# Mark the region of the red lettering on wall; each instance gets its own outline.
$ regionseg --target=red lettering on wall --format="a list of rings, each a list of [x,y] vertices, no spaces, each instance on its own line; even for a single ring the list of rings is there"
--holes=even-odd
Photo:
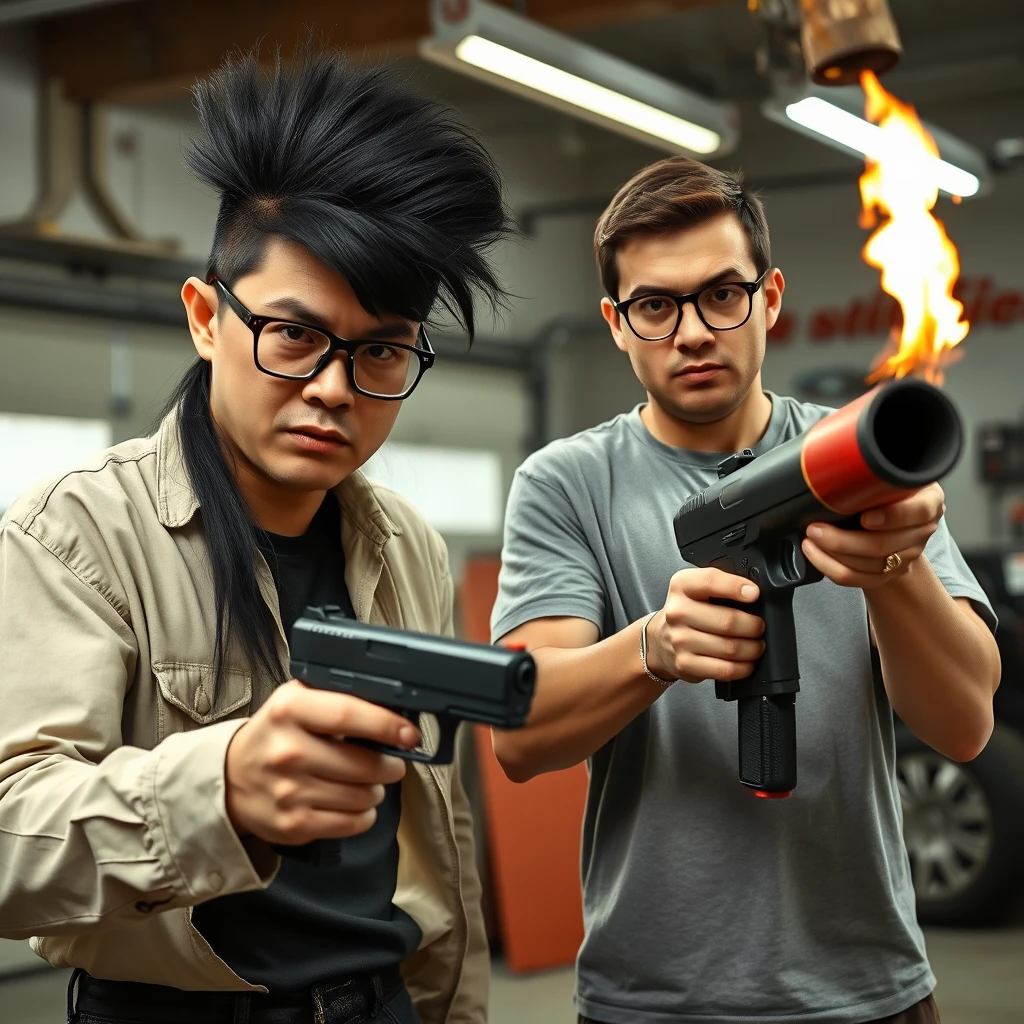
[[[965,304],[963,317],[969,321],[972,326],[976,328],[985,322],[985,304],[991,291],[992,281],[988,276],[978,282],[976,287],[969,291],[970,298]]]
[[[887,296],[882,291],[877,291],[871,300],[865,320],[864,327],[865,332],[869,334],[877,334],[885,330],[884,315]]]
[[[818,343],[830,340],[835,334],[839,326],[840,314],[835,309],[821,309],[812,315],[809,328],[809,335],[811,340]]]
[[[842,330],[848,339],[864,332],[863,324],[866,312],[864,300],[855,297],[850,303],[843,317]]]
[[[901,330],[903,326],[903,316],[902,309],[896,300],[890,299],[888,307],[888,324],[889,332],[895,329]]]
[[[786,311],[780,311],[775,323],[771,329],[767,333],[767,341],[774,344],[784,344],[791,340],[792,334],[796,324],[796,316]]]
[[[890,336],[894,329],[898,338],[903,323],[902,310],[895,299],[880,290],[871,296],[854,296],[843,308],[823,307],[807,313],[806,336],[814,343],[828,343],[841,336],[853,342],[873,336]],[[1024,290],[1008,289],[996,291],[991,277],[961,276],[954,287],[953,296],[965,306],[963,316],[975,328],[986,324],[1003,327],[1024,321]],[[782,311],[767,339],[774,344],[783,344],[795,339],[803,327],[800,313]]]
[[[1018,292],[1004,292],[997,295],[992,302],[989,313],[992,322],[996,324],[1004,324],[1012,322],[1018,315],[1021,308],[1024,303],[1024,297]]]

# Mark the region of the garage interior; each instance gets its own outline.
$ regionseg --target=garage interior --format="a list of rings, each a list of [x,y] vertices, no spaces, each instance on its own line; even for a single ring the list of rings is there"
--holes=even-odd
[[[645,396],[601,318],[591,242],[596,219],[625,179],[672,149],[462,71],[425,46],[464,0],[378,0],[374,4],[257,0],[0,0],[0,512],[39,475],[55,473],[95,450],[147,432],[192,353],[178,292],[208,255],[217,202],[187,175],[180,154],[195,124],[190,88],[233,48],[290,49],[309,25],[355,59],[391,61],[422,93],[452,106],[477,132],[503,173],[520,236],[498,254],[502,281],[514,297],[508,312],[485,325],[471,350],[455,331],[437,335],[438,363],[401,416],[375,472],[421,505],[448,543],[463,635],[485,640],[489,573],[501,551],[503,510],[514,471],[530,452],[633,408]],[[993,741],[977,761],[957,766],[907,738],[899,750],[906,839],[944,1024],[1019,1024],[1024,1018],[1024,507],[1024,143],[1024,6],[1014,0],[888,0],[903,52],[881,81],[941,134],[942,156],[975,174],[978,194],[940,198],[935,210],[960,256],[958,295],[971,327],[943,383],[967,424],[964,456],[944,483],[949,528],[996,608],[1003,668]],[[783,317],[769,338],[763,381],[772,392],[837,406],[860,394],[890,332],[890,303],[862,253],[868,234],[860,224],[863,158],[785,120],[786,97],[809,94],[796,0],[513,0],[499,9],[714,104],[728,139],[707,162],[742,173],[764,201],[772,231],[772,255],[787,278]],[[574,1022],[572,958],[581,930],[575,869],[585,781],[583,768],[515,788],[497,776],[479,732],[462,731],[494,962],[492,1024]],[[27,1024],[63,1020],[68,972],[51,970],[22,943],[0,939],[0,1021]],[[531,846],[507,838],[532,821],[542,804],[557,821]],[[451,502],[442,483],[469,472],[478,489]],[[27,458],[18,438],[52,430],[46,452]],[[413,468],[428,458],[441,482],[428,486]]]

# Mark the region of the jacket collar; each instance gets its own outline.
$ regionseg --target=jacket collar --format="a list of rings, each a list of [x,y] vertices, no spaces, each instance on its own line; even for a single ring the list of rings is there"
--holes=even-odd
[[[160,523],[168,528],[179,528],[185,526],[199,509],[198,499],[192,487],[185,464],[179,438],[178,427],[180,415],[179,409],[175,408],[163,419],[156,436],[158,512]]]
[[[158,511],[160,523],[168,528],[181,528],[192,520],[200,506],[186,468],[178,432],[179,410],[175,409],[162,421],[156,436]],[[402,532],[382,507],[374,487],[360,470],[356,470],[332,490],[339,503],[345,520],[366,537],[375,547],[382,548],[392,536],[399,536]]]

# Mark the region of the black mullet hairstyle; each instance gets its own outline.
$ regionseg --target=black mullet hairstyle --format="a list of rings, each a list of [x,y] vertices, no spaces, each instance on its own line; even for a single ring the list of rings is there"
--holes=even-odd
[[[498,170],[482,145],[441,106],[416,94],[384,67],[352,67],[341,53],[322,50],[307,39],[294,62],[286,65],[279,54],[270,68],[261,68],[256,53],[234,55],[193,91],[201,126],[185,158],[192,172],[221,197],[208,271],[229,286],[259,268],[269,239],[277,236],[300,244],[349,283],[363,307],[373,315],[388,313],[424,322],[438,303],[474,338],[474,298],[482,294],[493,310],[504,308],[506,296],[488,259],[493,246],[513,234]],[[264,538],[238,488],[210,413],[210,365],[198,358],[179,381],[164,411],[176,409],[184,461],[198,501],[210,557],[216,604],[215,676],[219,681],[233,638],[252,672],[281,679],[274,619],[260,592],[256,570],[257,547]]]

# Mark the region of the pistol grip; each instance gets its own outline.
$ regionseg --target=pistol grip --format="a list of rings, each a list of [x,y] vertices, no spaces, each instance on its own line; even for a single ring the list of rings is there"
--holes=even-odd
[[[795,712],[795,693],[738,697],[738,745],[740,781],[761,796],[786,797],[795,789],[797,781],[797,754]]]

